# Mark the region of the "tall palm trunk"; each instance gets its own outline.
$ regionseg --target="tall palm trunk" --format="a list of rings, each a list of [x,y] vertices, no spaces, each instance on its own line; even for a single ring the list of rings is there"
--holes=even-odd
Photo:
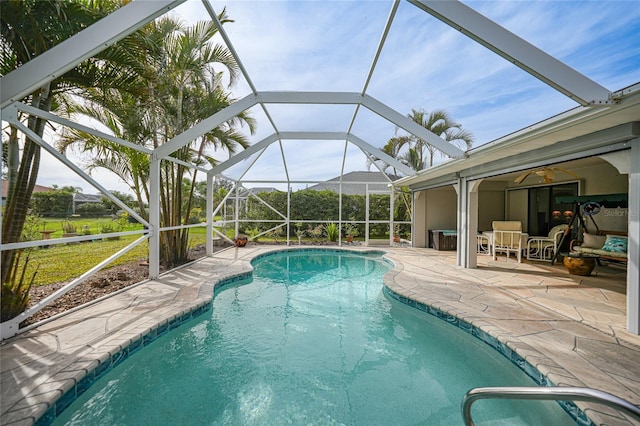
[[[39,168],[41,149],[39,145],[30,138],[26,138],[22,158],[17,169],[9,172],[8,191],[4,217],[2,225],[2,244],[19,242],[28,211],[29,204],[36,182]],[[10,278],[10,272],[14,267],[18,250],[6,250],[2,252],[1,265],[1,283],[6,283]],[[49,111],[52,104],[51,92],[47,90],[33,94],[32,105],[45,111]],[[46,123],[43,119],[31,116],[28,120],[28,128],[33,131],[39,136],[43,136]],[[12,131],[9,145],[18,146],[17,132]]]

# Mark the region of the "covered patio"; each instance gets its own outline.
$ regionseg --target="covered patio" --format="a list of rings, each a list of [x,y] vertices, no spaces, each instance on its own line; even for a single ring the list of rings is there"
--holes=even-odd
[[[584,229],[591,233],[611,231],[629,237],[626,267],[627,329],[637,335],[640,331],[640,253],[638,243],[640,226],[640,123],[635,121],[640,115],[640,93],[636,92],[628,100],[628,107],[607,113],[601,110],[593,114],[579,108],[515,134],[507,136],[493,144],[469,151],[466,158],[448,162],[420,172],[416,176],[403,178],[393,184],[408,187],[413,191],[415,209],[413,218],[414,242],[417,247],[426,247],[428,229],[446,229],[457,230],[457,265],[469,268],[477,267],[480,257],[477,249],[478,235],[491,230],[493,220],[522,222],[522,231],[530,236],[545,235],[556,224],[572,224],[572,229],[562,250],[568,252],[570,239],[582,237],[577,232],[579,223],[569,220],[576,214],[584,217]],[[607,194],[627,194],[627,202],[602,208],[601,214],[588,217],[573,204],[563,205],[558,217],[553,217],[553,207],[557,195],[606,198]],[[590,116],[588,122],[581,119],[586,115]],[[555,122],[567,123],[558,126]]]

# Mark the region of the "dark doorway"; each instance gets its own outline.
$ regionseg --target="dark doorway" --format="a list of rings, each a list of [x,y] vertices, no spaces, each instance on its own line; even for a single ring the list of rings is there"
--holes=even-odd
[[[557,225],[569,223],[573,214],[573,204],[560,204],[555,201],[558,196],[578,196],[578,182],[571,183],[536,187],[529,189],[528,230],[530,235],[547,235],[551,228]]]

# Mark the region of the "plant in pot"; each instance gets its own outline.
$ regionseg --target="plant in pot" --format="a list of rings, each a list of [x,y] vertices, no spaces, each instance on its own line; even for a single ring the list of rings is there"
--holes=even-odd
[[[62,237],[68,237],[77,236],[77,228],[73,223],[68,220],[62,222],[62,227],[63,233]]]
[[[304,236],[306,232],[303,228],[303,224],[301,223],[296,223],[296,236],[298,237],[299,245],[303,244],[302,243],[302,239]]]
[[[394,229],[393,240],[395,243],[399,243],[401,241],[400,230],[400,226],[396,224],[395,226],[394,224]]]
[[[359,231],[357,225],[353,223],[345,223],[343,227],[347,242],[348,243],[353,243],[354,236],[355,237],[359,235]]]
[[[234,240],[236,247],[245,247],[248,241],[248,237],[246,235],[240,234],[236,236]]]

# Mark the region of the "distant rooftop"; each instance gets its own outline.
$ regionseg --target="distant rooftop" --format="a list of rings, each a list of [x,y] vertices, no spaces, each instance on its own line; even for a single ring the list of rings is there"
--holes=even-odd
[[[342,193],[346,195],[362,195],[366,194],[367,186],[368,185],[369,192],[374,191],[389,191],[388,184],[399,178],[396,176],[388,175],[384,175],[378,171],[356,171],[347,173],[342,176]],[[307,189],[320,191],[323,190],[331,190],[339,193],[340,185],[340,177],[338,176],[325,182],[314,185]]]

